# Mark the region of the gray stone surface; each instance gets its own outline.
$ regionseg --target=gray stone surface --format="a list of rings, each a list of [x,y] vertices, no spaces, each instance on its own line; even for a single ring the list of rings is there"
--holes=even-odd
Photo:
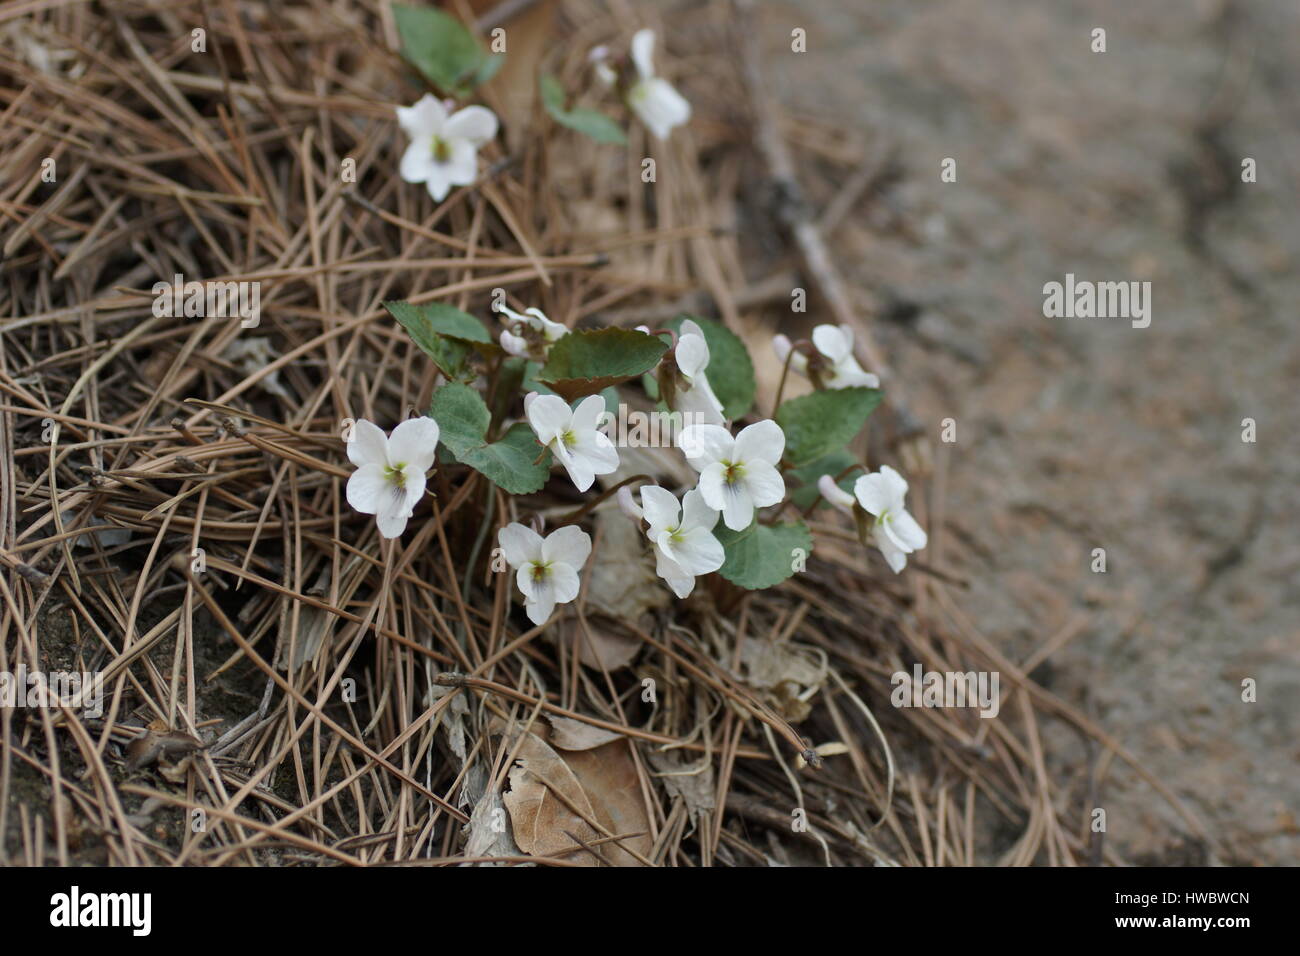
[[[1134,862],[1296,863],[1299,859],[1300,743],[1300,457],[1294,424],[1300,380],[1300,224],[1296,217],[1300,162],[1300,7],[1291,2],[980,2],[884,0],[870,3],[768,4],[764,9],[765,45],[777,51],[796,25],[809,30],[808,54],[768,58],[776,94],[785,105],[895,142],[899,175],[860,206],[831,240],[847,276],[908,320],[877,319],[882,339],[936,438],[944,416],[958,420],[958,443],[949,446],[944,563],[973,579],[963,606],[998,647],[1020,661],[1082,613],[1082,631],[1036,675],[1101,722],[1206,821],[1226,852],[1211,856],[1163,800],[1116,763],[1102,790],[1111,840]],[[1154,307],[1150,328],[1135,329],[1122,319],[1045,319],[1042,286],[1067,274],[1098,281],[1150,280]],[[1067,778],[1084,760],[1077,734],[1056,725],[1046,732],[1051,761]],[[1106,548],[1108,573],[1089,572],[1092,548]],[[940,183],[942,158],[958,160],[958,182]],[[1258,161],[1258,183],[1239,181],[1243,157]],[[1241,703],[1241,680],[1258,681],[1258,704]],[[1091,29],[1107,29],[1107,53],[1090,52]],[[1258,443],[1242,443],[1242,419],[1257,421]]]

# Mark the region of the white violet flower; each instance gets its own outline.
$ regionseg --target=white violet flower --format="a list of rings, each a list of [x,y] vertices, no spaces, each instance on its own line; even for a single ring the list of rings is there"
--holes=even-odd
[[[680,503],[669,490],[649,484],[641,489],[642,513],[649,526],[646,533],[655,546],[657,574],[665,580],[678,598],[685,599],[692,592],[696,576],[717,571],[725,561],[724,549],[712,532],[719,518],[719,511],[709,506],[698,488],[688,491]]]
[[[550,346],[569,332],[568,328],[562,324],[552,321],[537,308],[530,308],[521,314],[501,304],[496,310],[504,315],[510,327],[500,333],[500,345],[508,354],[544,362]]]
[[[628,88],[626,97],[629,107],[657,139],[666,140],[674,127],[687,123],[691,115],[691,106],[667,80],[655,75],[652,57],[655,40],[654,30],[641,29],[633,37],[631,43],[631,55],[638,77]]]
[[[498,129],[498,119],[492,111],[482,106],[468,106],[450,115],[443,103],[431,94],[426,94],[411,107],[397,107],[398,122],[411,140],[400,162],[400,176],[408,183],[424,183],[433,199],[440,202],[446,197],[452,186],[465,186],[474,183],[478,173],[477,150],[496,136]]]
[[[437,422],[428,416],[402,421],[388,437],[376,424],[364,419],[356,421],[347,449],[349,460],[358,468],[347,481],[346,494],[349,505],[359,513],[376,515],[379,533],[386,538],[395,538],[401,535],[425,491],[427,474],[434,464],[440,432]]]
[[[675,410],[693,416],[686,421],[721,425],[725,420],[721,403],[713,392],[705,371],[710,361],[710,354],[707,342],[698,324],[686,319],[681,325],[675,349],[675,360],[682,379],[675,391],[674,402]]]
[[[781,427],[771,420],[764,420],[746,427],[734,437],[722,426],[708,424],[687,426],[678,436],[678,444],[691,464],[700,474],[698,487],[707,506],[721,511],[725,525],[731,530],[742,531],[752,523],[755,508],[778,504],[785,496],[785,482],[776,467],[784,451],[785,437]]]
[[[895,573],[900,573],[907,564],[907,555],[925,548],[928,542],[927,534],[905,508],[905,496],[909,485],[896,470],[888,466],[882,466],[878,472],[859,477],[855,483],[853,497],[838,487],[830,475],[823,475],[818,482],[819,489],[828,502],[849,512],[856,502],[864,511],[874,517],[870,530],[872,540]]]
[[[564,467],[579,492],[590,488],[596,476],[612,473],[619,467],[619,456],[616,448],[608,437],[598,430],[605,408],[604,398],[599,395],[587,396],[573,409],[558,395],[545,395],[534,392],[525,397],[525,414],[540,443],[549,448]]]
[[[498,543],[508,564],[517,570],[516,582],[525,599],[525,609],[528,617],[536,625],[544,624],[550,617],[556,605],[572,602],[580,591],[579,571],[585,564],[592,550],[591,537],[577,526],[572,525],[561,527],[543,538],[535,531],[519,523],[511,523],[499,530]]]
[[[822,383],[826,388],[835,389],[857,386],[878,388],[880,384],[878,376],[863,370],[853,354],[853,333],[850,327],[825,324],[813,328],[812,339],[813,345],[826,361],[818,373]],[[794,347],[785,335],[776,335],[773,340],[773,347],[780,361],[784,364]],[[790,359],[790,366],[802,374],[808,375],[808,357],[797,352]]]

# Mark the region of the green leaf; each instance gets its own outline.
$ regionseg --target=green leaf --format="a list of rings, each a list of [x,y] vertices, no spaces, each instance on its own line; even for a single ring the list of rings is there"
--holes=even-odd
[[[514,403],[524,385],[529,362],[521,357],[508,357],[500,364],[492,400],[492,419],[498,421],[503,419]]]
[[[821,476],[827,474],[835,476],[858,463],[855,457],[845,449],[841,449],[822,457],[811,463],[787,472],[785,476],[793,505],[802,510],[807,508],[817,499],[819,494],[817,483]],[[851,493],[854,484],[861,471],[850,474],[838,482],[840,487]],[[826,503],[820,500],[818,507]]]
[[[709,383],[723,407],[723,416],[729,420],[739,419],[749,411],[753,403],[756,390],[754,367],[749,354],[742,340],[722,323],[715,320],[689,315],[680,315],[666,324],[678,335],[682,324],[687,318],[698,324],[709,348],[710,357],[706,372]]]
[[[539,77],[539,87],[543,104],[546,110],[557,123],[581,133],[598,142],[605,143],[622,144],[626,142],[625,133],[619,125],[604,114],[594,110],[582,108],[566,109],[564,92],[559,82],[552,76],[542,73]]]
[[[538,376],[542,369],[542,364],[534,361],[527,361],[525,369],[525,374],[522,386],[523,392],[537,392],[541,394],[556,394],[552,389],[538,380]]]
[[[617,417],[621,403],[621,398],[618,391],[613,385],[602,390],[601,394],[605,401],[606,410],[612,415]]]
[[[573,331],[558,340],[550,349],[547,362],[536,378],[570,402],[580,397],[595,394],[647,371],[657,363],[668,347],[659,338],[637,331],[618,328],[607,328],[596,330]]]
[[[769,588],[789,578],[814,549],[811,533],[802,522],[797,522],[767,526],[755,522],[743,531],[735,532],[722,526],[715,530],[715,535],[724,547],[725,559],[720,572],[726,579],[746,589],[753,590]]]
[[[456,96],[464,95],[472,86],[485,81],[499,68],[502,57],[488,55],[479,44],[473,33],[455,17],[433,7],[413,7],[395,4],[393,8],[395,22],[400,39],[402,56],[442,92]]]
[[[548,478],[550,467],[550,454],[539,447],[531,430],[526,424],[517,423],[497,442],[488,442],[485,435],[492,415],[475,388],[453,382],[434,391],[429,414],[439,423],[442,444],[461,462],[477,470],[507,492],[513,494],[528,494],[540,490]]]
[[[783,402],[776,415],[776,420],[786,434],[785,458],[793,465],[800,466],[846,447],[857,435],[881,399],[881,390],[861,387],[819,391]]]
[[[494,77],[504,64],[506,59],[504,55],[492,54],[484,56],[473,79],[473,86],[480,86],[487,83]]]
[[[474,351],[487,357],[500,352],[500,347],[493,343],[487,330],[477,319],[445,303],[436,302],[418,305],[400,301],[384,303],[385,307],[406,330],[416,345],[430,357],[444,375],[453,380],[464,380],[473,376],[469,363],[470,356]]]

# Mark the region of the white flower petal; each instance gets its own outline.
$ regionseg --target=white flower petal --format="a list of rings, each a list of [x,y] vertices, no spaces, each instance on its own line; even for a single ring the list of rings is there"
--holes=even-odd
[[[852,342],[851,334],[847,334],[843,327],[826,324],[817,326],[812,332],[812,341],[817,350],[836,364],[851,356]]]
[[[739,531],[746,529],[753,522],[754,514],[754,503],[745,487],[741,485],[728,485],[724,484],[722,489],[724,504],[722,511],[723,522],[730,530]]]
[[[692,379],[706,369],[710,360],[710,352],[706,341],[698,325],[687,319],[682,324],[679,337],[674,352],[678,368],[688,379]]]
[[[556,563],[549,570],[551,590],[555,603],[568,603],[576,599],[580,591],[580,577],[574,567],[563,563]]]
[[[566,335],[569,331],[568,327],[561,323],[552,321],[541,315],[543,337],[546,342],[553,344]],[[536,312],[540,317],[540,312],[535,309],[530,309],[529,312]]]
[[[641,121],[658,140],[666,140],[674,127],[687,123],[691,114],[690,105],[667,80],[657,77],[641,79],[628,93],[628,104]]]
[[[772,341],[773,349],[780,363],[784,364],[793,349],[793,346],[789,338],[783,334],[779,334],[774,336]]]
[[[536,397],[526,400],[526,415],[530,425],[543,445],[550,445],[556,438],[570,427],[572,412],[562,398],[556,395],[548,395],[537,393],[530,393]]]
[[[717,462],[711,462],[701,469],[700,476],[697,488],[706,504],[711,508],[720,512],[725,508],[728,500],[727,486],[725,480],[725,466]]]
[[[678,499],[669,491],[659,486],[649,485],[641,488],[641,498],[645,518],[650,526],[650,534],[656,537],[661,530],[678,527],[681,510]]]
[[[620,510],[628,517],[635,521],[641,520],[645,514],[643,508],[636,503],[631,489],[627,486],[619,487],[616,497]]]
[[[775,421],[769,419],[752,424],[738,433],[735,440],[735,454],[738,460],[745,462],[760,461],[775,465],[780,461],[785,448],[785,437],[783,431]]]
[[[867,512],[876,516],[883,514],[890,506],[892,499],[886,480],[883,475],[876,473],[860,476],[854,484],[854,493],[858,501]]]
[[[606,404],[603,396],[598,394],[585,397],[572,411],[571,420],[571,427],[577,432],[594,431],[601,422],[602,413],[606,411]]]
[[[383,431],[373,423],[365,419],[361,419],[355,422],[352,432],[352,440],[346,443],[346,450],[350,461],[358,467],[368,464],[386,465],[388,461],[387,454],[387,439]]]
[[[719,510],[709,506],[705,500],[703,494],[696,488],[687,492],[682,501],[682,518],[681,527],[686,528],[701,528],[709,532],[715,527],[720,515]]]
[[[465,140],[449,140],[448,144],[449,156],[445,161],[437,164],[449,183],[459,186],[468,186],[476,181],[478,173],[477,153],[473,145]]]
[[[670,588],[679,599],[686,599],[692,591],[695,583],[695,576],[683,569],[675,562],[661,551],[656,550],[656,573],[668,584]]]
[[[877,533],[872,536],[874,541],[894,573],[899,573],[905,568],[907,561],[906,553],[894,545],[891,540],[877,529]]]
[[[670,543],[670,547],[661,547],[682,569],[696,575],[708,573],[718,570],[725,561],[725,552],[722,545],[713,535],[703,528],[695,528],[677,535]]]
[[[619,468],[620,460],[617,448],[607,436],[597,431],[590,430],[575,433],[576,440],[571,450],[576,457],[581,457],[594,475],[602,475],[611,474]]]
[[[924,549],[928,542],[928,536],[924,530],[909,512],[904,510],[892,515],[887,524],[890,536],[904,550],[910,552]]]
[[[544,588],[544,576],[540,577],[536,576],[536,566],[534,562],[528,561],[519,566],[516,572],[516,584],[527,602],[535,601],[539,588]]]
[[[499,127],[498,117],[492,111],[482,106],[472,105],[460,110],[448,118],[442,128],[442,135],[445,139],[452,140],[458,139],[467,141],[477,149],[496,137]]]
[[[677,388],[674,403],[674,410],[690,417],[683,420],[696,424],[709,424],[722,425],[725,421],[722,406],[713,391],[707,377],[703,372],[698,372],[690,388]]]
[[[403,421],[395,427],[388,441],[388,462],[395,467],[404,463],[421,476],[428,472],[436,460],[436,449],[440,434],[439,425],[427,415]]]
[[[765,462],[751,461],[746,463],[743,479],[745,487],[755,506],[764,507],[779,503],[785,496],[784,480],[775,467]]]
[[[880,468],[880,473],[884,480],[887,489],[891,497],[891,509],[901,509],[904,503],[904,499],[908,490],[908,484],[898,472],[890,466],[885,465]]]
[[[646,78],[654,76],[653,61],[653,52],[655,41],[655,34],[653,30],[645,28],[635,33],[631,41],[631,57],[640,76]]]
[[[542,547],[543,560],[554,565],[565,564],[575,569],[584,566],[591,552],[592,544],[590,536],[576,525],[569,525],[557,529],[549,534],[544,541]]]
[[[508,563],[513,567],[520,568],[532,561],[540,561],[542,557],[543,540],[539,534],[523,524],[513,522],[501,528],[498,533],[498,543]]]
[[[525,606],[526,614],[533,623],[539,626],[546,623],[553,613],[556,603],[555,594],[548,579],[538,585],[534,590],[535,597],[526,601]]]
[[[404,471],[405,482],[401,489],[401,509],[409,516],[420,502],[424,494],[427,483],[426,475],[422,472],[412,471],[409,465]]]
[[[441,131],[448,115],[442,101],[430,94],[426,94],[411,107],[398,107],[396,111],[399,124],[404,131],[414,139],[427,139]]]
[[[427,139],[412,140],[404,152],[399,167],[399,173],[402,179],[406,182],[415,184],[427,182],[431,175],[435,162],[430,145]]]
[[[584,492],[591,487],[595,479],[595,472],[590,461],[586,455],[576,454],[561,441],[557,440],[549,446],[579,492]]]
[[[499,340],[500,344],[504,351],[513,356],[520,357],[527,357],[529,353],[528,343],[524,338],[515,335],[507,330],[503,330],[500,334]]]
[[[836,507],[850,512],[854,504],[854,497],[838,485],[830,474],[820,476],[818,483],[818,488],[823,498],[829,503]]]
[[[705,465],[721,460],[730,460],[735,442],[727,430],[722,426],[710,424],[687,426],[678,433],[677,444],[686,457],[697,470],[702,470]]]
[[[376,515],[377,526],[382,538],[396,538],[402,534],[412,511],[408,506],[405,491],[388,482],[386,493],[382,496]]]
[[[386,478],[385,465],[372,463],[361,465],[349,478],[346,485],[346,496],[349,506],[361,514],[376,514],[387,494],[389,483]]]
[[[425,183],[427,190],[434,201],[441,202],[446,198],[453,184],[449,178],[446,165],[438,162],[432,162],[428,168]]]
[[[879,388],[880,383],[877,375],[863,371],[854,358],[850,357],[833,369],[833,373],[826,381],[827,387],[834,389],[853,387]]]

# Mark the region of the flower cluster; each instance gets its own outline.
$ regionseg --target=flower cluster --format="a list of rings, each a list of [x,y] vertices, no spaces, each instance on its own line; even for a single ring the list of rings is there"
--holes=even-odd
[[[442,100],[428,93],[411,106],[396,108],[397,121],[410,140],[398,166],[401,178],[410,184],[424,184],[433,200],[442,202],[453,187],[472,185],[479,176],[478,151],[495,138],[499,129],[498,117],[484,106],[472,105],[457,109],[455,99]],[[590,56],[596,77],[604,87],[616,90],[627,107],[657,140],[667,140],[673,129],[690,121],[691,105],[670,82],[655,72],[653,61],[655,33],[644,28],[633,35],[627,56],[613,57],[605,45],[592,50]],[[532,349],[534,342],[521,343],[518,330],[510,332],[512,347]],[[602,114],[580,110],[605,125],[612,122]],[[475,41],[466,34],[461,43],[473,51]],[[534,326],[544,337],[555,331],[546,326]],[[449,65],[449,72],[457,72],[457,66]],[[615,139],[623,138],[615,126]]]
[[[597,47],[589,54],[597,75],[604,85],[620,90],[629,108],[658,140],[667,140],[673,129],[688,122],[691,115],[691,106],[669,82],[655,73],[653,62],[655,35],[651,29],[641,29],[633,36],[630,48],[631,70],[627,70],[625,62],[612,67],[608,47]]]
[[[895,574],[928,542],[924,531],[904,506],[908,483],[889,465],[856,477],[851,493],[839,484],[864,467],[846,450],[879,400],[879,379],[859,364],[850,328],[819,324],[806,341],[775,335],[772,345],[782,363],[809,379],[815,392],[782,402],[769,419],[750,414],[756,391],[753,363],[742,341],[719,323],[681,315],[665,328],[575,330],[533,306],[518,312],[498,301],[494,309],[502,326],[494,341],[479,319],[444,304],[385,303],[441,376],[428,415],[403,421],[387,435],[373,422],[360,420],[346,433],[348,457],[356,468],[347,481],[346,498],[355,511],[373,516],[382,539],[399,538],[422,503],[441,439],[449,467],[474,469],[517,500],[542,491],[557,463],[580,494],[604,477],[607,490],[575,513],[575,521],[611,492],[648,540],[658,575],[680,600],[692,595],[698,578],[716,573],[747,590],[773,586],[797,571],[814,542],[803,520],[781,520],[791,503],[806,519],[822,501],[853,515],[862,542],[876,547]],[[490,110],[428,95],[396,115],[409,140],[399,166],[403,180],[424,185],[435,202],[479,178],[479,151],[496,137],[500,123]],[[593,540],[574,522],[542,536],[536,516],[531,526],[512,520],[497,530],[498,556],[511,568],[529,620],[542,627],[560,605],[577,600]],[[606,414],[622,404],[618,386],[633,387],[639,379],[649,400],[679,424],[663,454],[681,455],[697,477],[683,493],[646,481],[634,492],[631,479],[619,480],[620,453],[607,431]],[[595,74],[659,140],[690,120],[691,106],[653,67],[655,34],[643,28],[620,56],[601,46],[590,54]],[[493,65],[468,34],[445,46],[455,61],[417,64],[435,88],[463,96],[465,78],[489,76]],[[542,102],[557,121],[603,141],[622,141],[610,118],[582,108],[565,108],[565,92],[553,78],[541,77]],[[438,11],[406,12],[406,22],[444,31],[460,29]]]
[[[779,360],[802,374],[819,380],[824,388],[835,389],[861,386],[878,389],[880,383],[877,376],[862,369],[853,353],[853,332],[848,326],[819,325],[813,331],[811,344],[813,353],[811,361],[806,349],[796,349],[785,335],[776,335],[773,340],[773,346]]]
[[[775,416],[734,428],[724,414],[734,401],[752,405],[753,369],[743,344],[717,323],[683,317],[670,329],[625,331],[571,330],[534,307],[521,312],[498,306],[510,325],[500,336],[502,357],[484,383],[500,382],[505,362],[520,363],[522,422],[501,422],[498,440],[471,438],[492,417],[474,387],[452,380],[435,392],[431,415],[401,422],[388,437],[371,421],[358,421],[349,437],[348,456],[357,468],[348,481],[347,500],[359,512],[374,515],[383,538],[399,537],[422,500],[442,432],[447,432],[452,460],[477,469],[513,495],[541,490],[556,463],[580,493],[590,492],[598,477],[607,476],[622,509],[644,532],[654,554],[656,573],[680,599],[690,596],[699,577],[717,572],[746,588],[766,587],[788,576],[777,548],[802,548],[807,532],[802,523],[778,523],[792,496],[816,492],[805,513],[822,500],[854,517],[862,541],[877,548],[895,574],[904,570],[909,556],[926,547],[927,535],[906,508],[907,481],[889,465],[856,477],[851,493],[839,484],[859,465],[835,474],[815,469],[844,459],[824,456],[826,433],[847,434],[835,416],[848,416],[856,429],[877,400],[876,379],[858,365],[847,330],[819,325],[810,341],[792,342],[778,335],[774,348],[810,376],[826,401],[808,404],[818,393],[785,402]],[[671,489],[647,482],[635,492],[627,481],[616,482],[621,455],[606,430],[610,387],[591,395],[600,382],[600,348],[611,349],[608,364],[624,370],[614,378],[626,381],[627,349],[653,357],[641,373],[665,408],[688,421],[663,453],[680,454],[698,477],[680,497]],[[580,574],[593,548],[589,535],[574,523],[543,536],[523,523],[511,522],[497,532],[500,552],[512,569],[529,619],[539,626],[580,593]],[[549,358],[575,341],[593,368],[591,379],[558,379]],[[461,313],[450,319],[445,309],[436,316],[461,342],[485,336],[475,318]],[[416,339],[450,380],[462,370],[425,339],[439,337],[432,326]],[[390,307],[412,329],[409,303]],[[579,392],[572,402],[542,385]],[[518,399],[493,393],[494,408]],[[793,492],[786,479],[798,477]]]

